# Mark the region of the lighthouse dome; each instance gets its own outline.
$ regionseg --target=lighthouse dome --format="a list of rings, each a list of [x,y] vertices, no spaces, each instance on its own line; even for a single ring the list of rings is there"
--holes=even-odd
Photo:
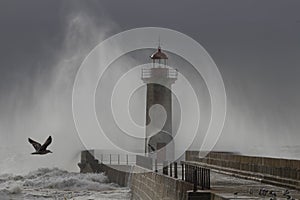
[[[149,57],[154,60],[155,59],[168,59],[167,55],[166,54],[162,52],[160,47],[158,47],[158,50]]]

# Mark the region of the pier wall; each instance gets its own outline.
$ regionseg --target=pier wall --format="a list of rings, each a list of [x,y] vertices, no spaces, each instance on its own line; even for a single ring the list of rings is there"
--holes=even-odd
[[[98,166],[99,171],[104,172],[110,181],[116,183],[121,186],[126,186],[130,188],[132,196],[132,200],[158,200],[162,199],[167,200],[187,200],[187,191],[192,190],[193,186],[192,184],[160,174],[141,168],[137,166],[115,166],[100,164]],[[211,200],[208,197],[207,200]]]
[[[138,166],[122,165],[106,165],[98,162],[93,156],[93,151],[83,151],[81,154],[81,161],[78,165],[81,173],[95,173],[104,172],[108,178],[110,182],[114,182],[121,186],[125,187],[129,187],[131,190],[133,200],[181,200],[194,199],[188,196],[188,191],[190,191],[194,188],[192,184],[169,176],[154,172],[145,168],[142,168]],[[217,200],[222,199],[208,191],[201,191],[194,197],[200,197],[204,200],[210,200],[212,199]]]
[[[128,187],[130,183],[129,183],[131,175],[131,171],[130,173],[131,168],[130,166],[124,165],[116,165],[110,166],[103,164],[99,164],[99,171],[104,172],[105,174],[108,178],[110,182],[116,183],[121,186],[124,187]]]
[[[118,184],[121,186],[128,186],[131,190],[132,200],[190,200],[202,198],[200,199],[205,200],[223,200],[226,199],[209,191],[199,191],[199,189],[197,193],[192,193],[193,185],[190,183],[161,174],[153,172],[144,168],[141,168],[137,166],[111,165],[99,164],[99,171],[103,171],[110,181]]]
[[[153,172],[145,172],[141,173],[136,173],[132,174],[132,178],[131,180],[130,187],[132,191],[132,200],[157,200],[161,199],[168,200],[187,200],[187,191],[193,188],[192,184],[185,182],[184,181]],[[208,200],[211,198],[206,198]]]
[[[300,189],[300,160],[282,159],[278,158],[260,157],[240,155],[232,153],[222,152],[211,152],[204,157],[200,157],[200,152],[196,151],[186,151],[186,160],[189,161],[199,162],[205,164],[212,166],[210,167],[218,166],[217,170],[218,169],[231,172],[235,174],[239,174],[244,176],[255,177],[260,180],[260,181],[277,185],[282,185],[290,187]]]

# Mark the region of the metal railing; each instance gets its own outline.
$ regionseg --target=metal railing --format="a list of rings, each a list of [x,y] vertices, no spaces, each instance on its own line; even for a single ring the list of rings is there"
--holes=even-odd
[[[165,72],[167,73],[163,73],[159,75],[166,77],[164,78],[177,79],[178,75],[178,71],[176,69],[170,68],[160,68],[167,71]],[[157,76],[157,74],[154,74],[153,71],[159,68],[143,68],[142,71],[142,76],[143,80],[145,78],[151,78],[155,76]]]
[[[191,164],[185,163],[186,162],[181,162],[182,168],[182,180],[192,183],[197,186],[200,186],[202,190],[205,189],[210,189],[210,169]]]
[[[137,165],[141,167],[145,168],[144,164],[147,164],[147,168],[156,172],[161,173],[168,176],[181,179],[184,181],[194,184],[194,191],[199,187],[203,190],[204,189],[210,189],[210,169],[200,166],[196,164],[192,164],[181,160],[180,164],[177,162],[169,162],[165,161],[164,163],[158,163],[156,159],[153,159],[145,156],[130,154],[117,154],[119,153],[113,154],[95,154],[94,152],[90,152],[92,157],[98,159],[101,163],[105,164],[114,165]],[[148,162],[150,158],[152,162]]]
[[[166,161],[162,164],[158,164],[155,159],[154,159],[152,163],[154,164],[153,168],[155,172],[164,174],[177,179],[178,178],[184,181],[194,184],[194,190],[197,190],[199,186],[202,190],[206,189],[210,189],[210,169],[208,168],[202,167],[195,164],[191,164],[184,161],[179,162],[181,163],[175,162],[168,162]]]
[[[170,163],[166,163],[165,161],[164,166],[162,172],[164,175],[168,175],[175,178],[180,178],[181,175],[181,179],[184,181],[194,184],[194,191],[196,191],[200,186],[200,189],[204,190],[205,189],[210,189],[210,169],[187,163],[182,161],[180,166],[177,162]]]
[[[135,155],[125,154],[102,154],[95,156],[100,162],[100,163],[114,165],[132,165],[136,164],[136,157]]]

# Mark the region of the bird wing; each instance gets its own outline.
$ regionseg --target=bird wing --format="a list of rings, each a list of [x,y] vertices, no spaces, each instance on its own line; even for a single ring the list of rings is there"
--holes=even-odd
[[[43,145],[42,145],[40,149],[41,151],[46,150],[46,148],[50,145],[52,141],[52,137],[50,136],[49,136]]]
[[[29,143],[31,143],[37,152],[41,147],[41,144],[35,141],[30,138],[28,138]]]

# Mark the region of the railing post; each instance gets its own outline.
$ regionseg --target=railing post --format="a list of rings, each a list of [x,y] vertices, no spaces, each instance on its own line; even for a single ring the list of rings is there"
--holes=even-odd
[[[182,180],[186,180],[184,179],[185,175],[185,168],[183,167],[185,167],[183,163],[181,163],[182,167]]]
[[[194,180],[193,177],[193,173],[194,173],[193,169],[191,165],[189,165],[190,171],[189,169],[190,174],[189,178],[190,176],[189,180],[192,184]]]
[[[190,167],[187,163],[186,165],[186,181],[190,182],[190,177],[189,179],[190,175]]]
[[[192,167],[191,174],[192,175],[191,179],[192,177],[191,181],[193,184],[195,180],[198,180],[196,179],[195,178],[195,174],[196,176],[195,172],[196,168],[195,166],[190,166]]]
[[[207,184],[208,186],[207,181],[207,169],[205,169],[205,189],[207,189]]]
[[[193,178],[192,180],[193,173],[194,172],[190,170],[192,170],[190,165],[186,165],[188,166],[188,182],[193,183]]]
[[[173,175],[172,170],[173,166],[171,161],[170,165],[169,169],[170,167],[170,175],[172,178]]]
[[[120,165],[120,154],[118,154],[118,165]]]
[[[210,186],[210,178],[209,169],[205,169],[205,186],[204,184],[205,189],[209,189],[210,188],[209,184]]]
[[[187,164],[186,167],[187,171],[186,176],[186,180],[189,182],[191,182],[190,177],[190,165]]]
[[[193,186],[193,191],[196,192],[197,190],[197,170],[195,166],[193,173],[193,184],[194,188]]]
[[[110,156],[110,165],[111,163],[111,154],[109,154]]]
[[[197,173],[198,183],[199,187],[201,185],[200,176],[200,171],[201,167],[197,167]]]
[[[168,175],[168,164],[165,160],[163,163],[163,173],[164,175]]]
[[[202,181],[201,186],[202,190],[204,190],[204,181],[205,179],[204,174],[204,170],[206,169],[202,168],[202,175],[201,173],[202,176],[201,183]]]
[[[103,163],[103,154],[101,154],[101,163]]]
[[[205,184],[206,182],[205,188],[208,189],[208,182],[209,178],[208,173],[208,169],[206,169],[206,177]]]
[[[206,188],[207,174],[207,170],[208,169],[204,168],[204,179],[203,182],[204,182],[203,186],[204,184],[203,188],[205,189]]]
[[[174,178],[178,178],[177,167],[177,162],[174,162]]]
[[[208,171],[208,189],[210,189],[210,168]]]
[[[190,178],[189,179],[192,184],[194,180],[193,179],[193,175],[194,171],[193,173],[193,168],[190,164],[189,169],[190,167],[189,173],[190,171]]]
[[[126,164],[128,165],[129,164],[128,159],[128,154],[126,154]]]
[[[155,166],[154,165],[155,172],[158,172],[158,168],[157,164],[158,166],[157,159],[154,160]]]
[[[192,184],[194,180],[193,179],[193,172],[194,174],[193,166],[190,166],[190,181]]]
[[[188,177],[189,173],[189,167],[186,163],[185,166],[185,181],[189,181]]]

